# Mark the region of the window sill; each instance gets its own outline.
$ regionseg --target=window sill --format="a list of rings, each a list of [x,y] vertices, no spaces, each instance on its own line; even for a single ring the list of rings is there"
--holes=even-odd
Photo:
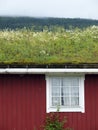
[[[80,112],[84,113],[85,111],[84,112],[84,108],[80,107],[76,108],[66,108],[62,107],[64,108],[60,108],[59,112]],[[49,107],[51,108],[47,108],[47,113],[52,112],[57,112],[57,108],[55,108]]]

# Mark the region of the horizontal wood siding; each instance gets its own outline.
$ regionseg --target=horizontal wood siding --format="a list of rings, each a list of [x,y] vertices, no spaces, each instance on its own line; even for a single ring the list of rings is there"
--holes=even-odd
[[[46,85],[45,76],[43,75],[0,75],[0,130],[38,130],[43,129],[39,127],[43,124],[45,118],[46,112]],[[98,130],[98,75],[86,75],[85,78],[85,113],[76,112],[60,113],[61,116],[67,116],[67,122],[66,126],[73,128],[73,130]]]

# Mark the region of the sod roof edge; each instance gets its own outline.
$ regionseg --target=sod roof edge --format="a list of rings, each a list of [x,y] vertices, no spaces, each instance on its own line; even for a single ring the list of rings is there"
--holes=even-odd
[[[78,64],[67,63],[65,64],[0,64],[0,68],[98,68],[98,63],[84,63],[80,64],[82,63]]]

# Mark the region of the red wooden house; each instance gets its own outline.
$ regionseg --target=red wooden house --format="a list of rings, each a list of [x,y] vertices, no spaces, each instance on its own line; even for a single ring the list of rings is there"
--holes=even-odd
[[[75,130],[97,130],[98,128],[98,103],[97,105],[98,97],[98,93],[97,95],[98,87],[98,69],[90,68],[60,68],[62,69],[54,68],[19,68],[1,68],[0,71],[0,130],[31,130],[38,129],[36,130],[42,129],[41,127],[43,124],[46,114],[47,113],[52,112],[56,112],[57,108],[57,105],[60,105],[60,114],[63,116],[67,116],[69,122],[66,124]]]
[[[94,26],[82,30],[78,29],[74,30],[66,31],[58,29],[52,32],[51,31],[47,32],[47,30],[42,32],[32,32],[32,30],[27,29],[23,29],[12,31],[10,30],[0,31],[0,130],[43,130],[42,126],[45,120],[46,114],[52,112],[56,112],[59,105],[59,112],[62,117],[67,115],[67,122],[66,126],[68,126],[74,130],[98,130],[98,68],[98,27]]]

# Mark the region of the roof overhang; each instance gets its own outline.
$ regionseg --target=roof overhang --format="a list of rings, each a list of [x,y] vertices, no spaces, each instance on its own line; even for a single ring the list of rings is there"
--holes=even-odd
[[[72,69],[74,68],[67,69],[69,68],[61,68],[63,69],[59,68],[61,69],[57,68],[52,68],[54,69],[46,68],[3,68],[5,69],[1,68],[0,70],[0,74],[48,74],[49,72],[49,74],[53,73],[58,74],[62,73],[63,74],[69,73],[69,74],[73,73],[80,74],[98,74],[98,69],[92,69],[94,68],[90,69],[92,68],[88,69],[84,69],[82,68],[80,69],[76,68]]]

